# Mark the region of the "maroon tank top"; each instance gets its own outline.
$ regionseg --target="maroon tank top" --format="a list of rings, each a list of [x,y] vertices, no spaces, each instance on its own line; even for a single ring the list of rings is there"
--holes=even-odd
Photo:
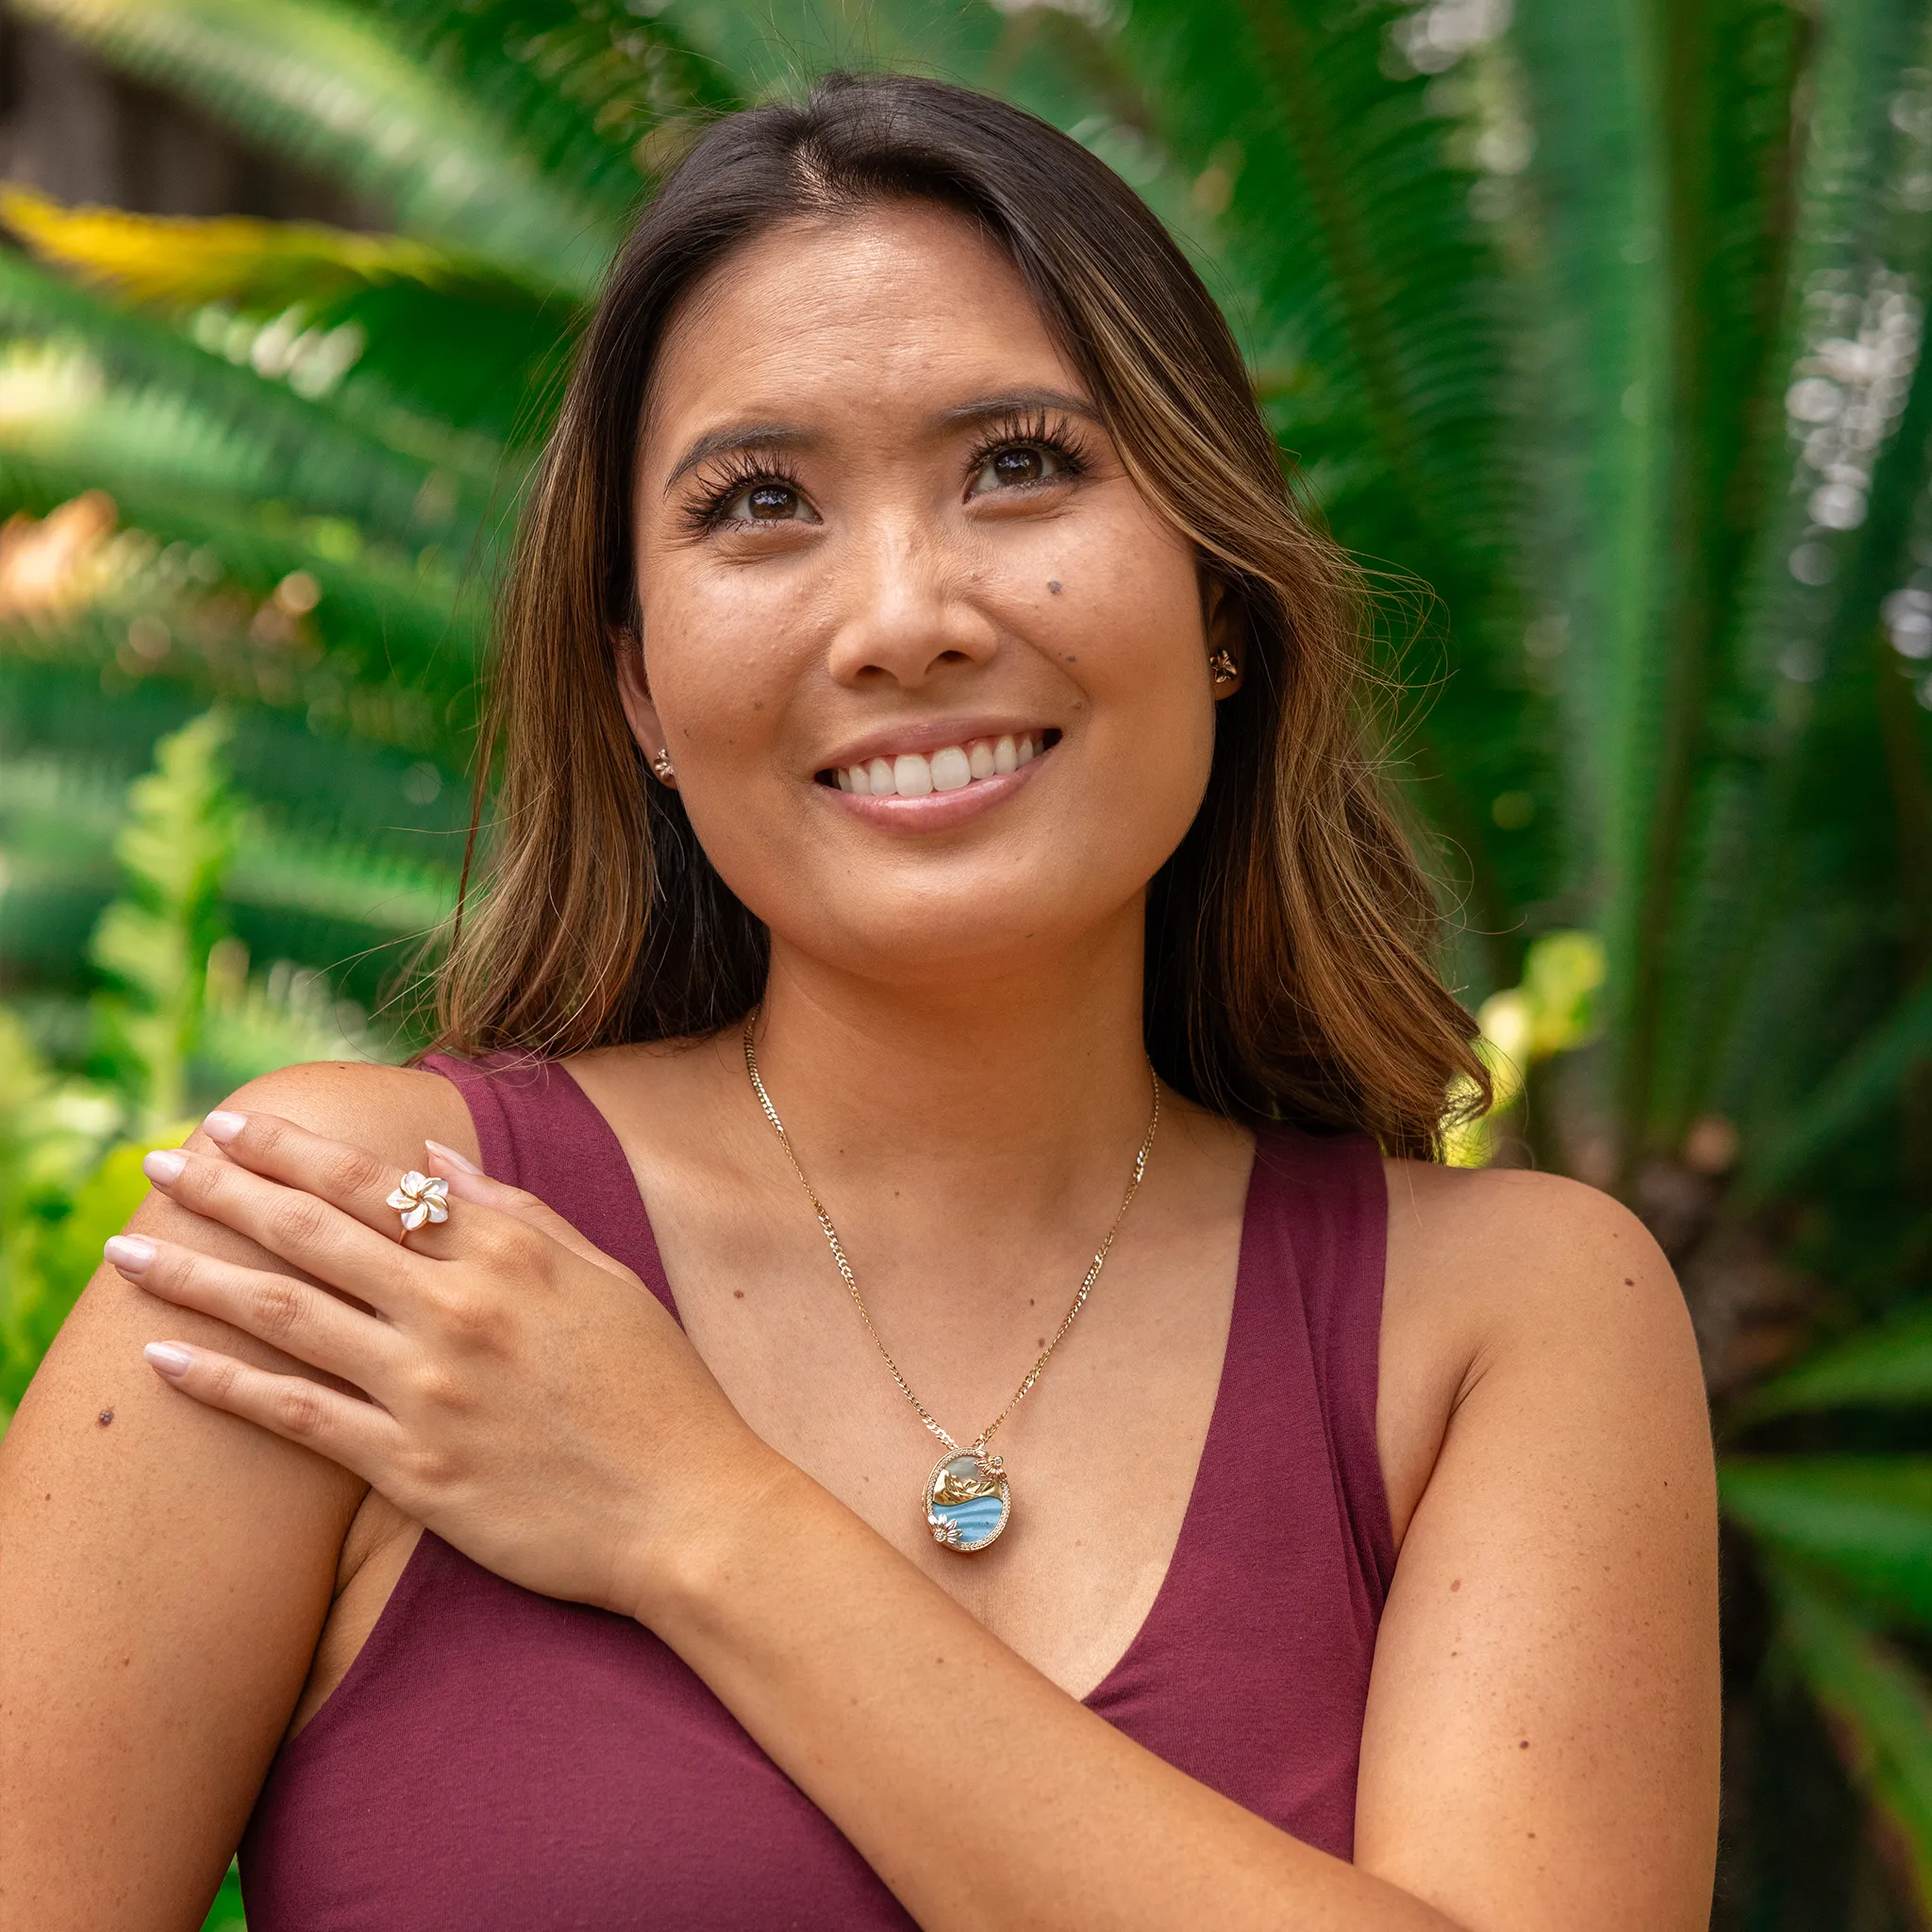
[[[635,1621],[512,1586],[425,1531],[371,1636],[339,1686],[272,1765],[240,1851],[250,1932],[547,1932],[547,1927],[678,1932],[873,1932],[913,1923],[854,1849],[672,1650]],[[1350,1855],[1360,1737],[1375,1633],[1394,1557],[1375,1438],[1376,1374],[1386,1229],[1383,1169],[1370,1141],[1262,1133],[1248,1192],[1230,1330],[1211,1423],[1170,1568],[1143,1625],[1086,1705],[1167,1761],[1310,1844]],[[542,1064],[493,1071],[439,1056],[428,1062],[464,1093],[489,1173],[538,1194],[675,1309],[631,1170],[609,1126],[567,1073]]]

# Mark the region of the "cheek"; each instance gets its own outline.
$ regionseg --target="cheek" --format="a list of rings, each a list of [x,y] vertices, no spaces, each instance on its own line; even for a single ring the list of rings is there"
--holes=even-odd
[[[1060,586],[1039,600],[1035,636],[1078,694],[1098,758],[1122,784],[1200,790],[1212,742],[1212,698],[1205,673],[1207,644],[1198,573],[1193,552],[1167,527],[1143,515],[1124,518],[1067,546],[1047,581]]]
[[[758,769],[772,770],[769,750],[785,711],[784,695],[798,678],[784,629],[761,605],[746,577],[703,576],[653,563],[648,568],[652,592],[644,608],[644,662],[650,691],[674,758],[682,754],[700,781],[716,767],[741,784]]]

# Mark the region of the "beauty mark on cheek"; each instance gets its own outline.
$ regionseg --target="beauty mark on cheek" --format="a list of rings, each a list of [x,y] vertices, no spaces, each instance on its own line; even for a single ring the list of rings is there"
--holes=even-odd
[[[1062,587],[1058,580],[1049,580],[1047,586],[1049,592],[1056,595],[1060,594]]]

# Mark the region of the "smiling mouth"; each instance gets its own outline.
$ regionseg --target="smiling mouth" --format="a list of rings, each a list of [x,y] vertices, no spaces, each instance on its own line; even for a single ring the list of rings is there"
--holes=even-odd
[[[1041,731],[975,739],[924,754],[914,753],[876,757],[863,763],[828,769],[816,774],[819,783],[859,795],[917,797],[965,790],[977,783],[1012,773],[1057,743],[1061,734],[1055,728]]]

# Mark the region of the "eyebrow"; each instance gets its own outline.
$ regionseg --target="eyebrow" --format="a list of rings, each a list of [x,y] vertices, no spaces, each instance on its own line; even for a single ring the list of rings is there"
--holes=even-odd
[[[691,470],[718,456],[747,450],[807,446],[817,440],[813,433],[798,426],[780,424],[761,424],[722,428],[696,438],[674,468],[665,482],[666,493]],[[1079,416],[1098,425],[1102,420],[1095,407],[1082,396],[1048,388],[1005,391],[943,410],[935,421],[947,427],[1031,412],[1056,410]]]
[[[791,425],[769,424],[722,428],[699,437],[688,449],[666,479],[666,493],[686,474],[703,462],[720,455],[744,450],[802,445],[814,440],[811,433]]]
[[[1011,415],[1054,410],[1077,415],[1099,425],[1101,417],[1093,403],[1080,396],[1047,387],[1002,392],[943,411],[938,420],[946,425],[972,423]]]

